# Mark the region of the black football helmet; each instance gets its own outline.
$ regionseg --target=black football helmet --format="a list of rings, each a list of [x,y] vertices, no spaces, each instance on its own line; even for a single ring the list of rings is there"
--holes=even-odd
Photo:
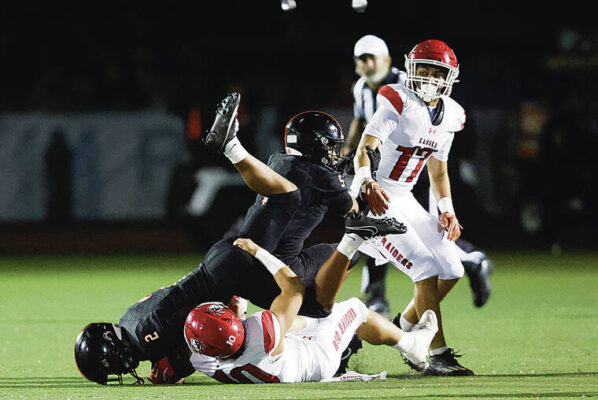
[[[122,335],[120,326],[116,324],[106,323],[91,323],[85,327],[77,337],[74,350],[75,361],[78,368],[82,375],[90,381],[105,385],[108,381],[118,381],[123,384],[122,375],[128,373],[135,377],[138,383],[143,383],[143,379],[138,376],[135,370],[139,366],[139,361],[131,353],[122,340]],[[109,379],[108,375],[117,375],[117,377]]]
[[[293,117],[287,124],[285,128],[285,144],[288,153],[301,155],[312,160],[312,162],[320,163],[333,169],[338,169],[341,160],[340,151],[345,140],[340,126],[336,119],[330,115],[320,111],[305,111]]]

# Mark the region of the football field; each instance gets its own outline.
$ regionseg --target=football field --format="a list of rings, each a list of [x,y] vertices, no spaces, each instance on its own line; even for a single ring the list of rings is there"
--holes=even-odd
[[[411,372],[394,349],[366,345],[351,359],[350,368],[365,373],[389,372],[387,381],[264,385],[223,385],[197,373],[189,378],[185,385],[153,386],[112,385],[105,387],[87,382],[78,372],[73,361],[73,345],[78,332],[90,321],[116,322],[128,306],[160,286],[167,286],[194,268],[200,260],[200,254],[172,255],[20,256],[0,258],[0,398],[21,399],[159,399],[275,399],[390,398],[570,398],[598,396],[598,253],[575,253],[554,257],[546,253],[491,253],[495,266],[492,297],[484,308],[476,309],[472,303],[468,281],[465,277],[442,304],[445,331],[450,345],[464,355],[458,361],[477,372],[475,377],[451,378],[423,377]],[[393,315],[411,299],[412,283],[394,268],[387,277]],[[341,289],[339,300],[358,295],[360,274],[354,272]],[[138,370],[141,376],[148,376],[149,366],[145,361]],[[131,383],[135,380],[130,377],[125,382]]]

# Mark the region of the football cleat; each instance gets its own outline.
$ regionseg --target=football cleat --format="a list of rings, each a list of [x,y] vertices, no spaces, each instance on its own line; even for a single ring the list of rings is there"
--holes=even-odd
[[[345,218],[345,233],[353,233],[366,240],[374,237],[392,234],[402,234],[407,231],[407,227],[393,218],[372,218],[356,212],[350,212]]]
[[[401,356],[403,360],[408,366],[416,371],[420,372],[424,370],[425,365],[426,364],[422,365],[421,364],[417,365],[412,362],[401,353]],[[400,329],[403,329],[400,324],[401,313],[399,313],[393,318],[392,323]]]
[[[466,272],[470,280],[470,285],[472,292],[474,304],[477,307],[481,307],[485,305],[491,294],[491,285],[490,276],[493,270],[493,264],[489,258],[484,254],[480,252],[482,256],[479,262],[471,262],[467,261],[463,263]]]
[[[373,311],[383,316],[389,320],[390,314],[390,307],[388,301],[384,297],[380,296],[371,296],[365,303],[368,308]]]
[[[362,340],[356,335],[354,335],[347,348],[342,353],[339,367],[336,372],[334,376],[341,376],[347,371],[350,358],[352,355],[358,352],[358,350],[362,348]]]
[[[412,335],[414,340],[407,342],[410,344],[401,348],[401,354],[403,358],[409,365],[413,364],[413,368],[419,371],[423,370],[426,365],[426,358],[430,344],[435,335],[438,330],[438,321],[435,313],[431,310],[426,310],[422,315],[418,324],[414,326],[410,332],[404,332],[403,335]]]
[[[203,135],[202,140],[203,145],[210,151],[216,153],[222,152],[226,144],[235,137],[238,125],[236,121],[237,112],[240,102],[240,94],[235,92],[226,95],[228,96],[222,100],[218,106],[214,122],[210,130]]]
[[[462,355],[456,354],[454,350],[449,348],[444,352],[438,355],[431,355],[425,367],[424,372],[425,375],[443,376],[473,376],[475,372],[459,364],[456,359]]]

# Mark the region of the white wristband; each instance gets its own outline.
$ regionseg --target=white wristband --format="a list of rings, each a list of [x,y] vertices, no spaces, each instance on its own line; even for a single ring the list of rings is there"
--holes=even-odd
[[[255,253],[255,258],[261,262],[272,275],[274,275],[282,268],[287,265],[276,257],[269,253],[267,250],[261,248]]]
[[[350,192],[351,196],[355,198],[359,193],[363,182],[368,179],[371,179],[371,170],[369,166],[363,166],[358,168],[356,172],[350,188]]]
[[[448,212],[452,214],[455,214],[454,208],[453,206],[452,199],[448,197],[442,197],[438,202],[438,209],[439,209],[441,213]]]

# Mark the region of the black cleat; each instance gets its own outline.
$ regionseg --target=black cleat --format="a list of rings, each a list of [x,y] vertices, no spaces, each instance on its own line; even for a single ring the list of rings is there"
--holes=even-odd
[[[415,364],[408,359],[401,353],[401,356],[404,362],[412,369],[418,372],[420,372],[424,370],[424,368],[420,366]],[[399,313],[392,319],[392,323],[400,329],[402,329],[401,325],[400,324],[401,313]]]
[[[345,218],[345,233],[353,233],[366,240],[378,236],[383,236],[391,234],[402,234],[407,231],[407,227],[393,218],[375,218],[367,217],[362,214],[354,212],[350,212]]]
[[[473,376],[474,372],[468,368],[464,367],[457,362],[456,358],[462,356],[455,353],[454,350],[449,348],[443,353],[438,355],[430,356],[424,370],[424,375],[445,376]]]
[[[378,296],[371,296],[365,303],[368,308],[373,311],[383,316],[388,319],[390,318],[390,307],[388,301],[384,297]]]
[[[235,92],[229,94],[226,98],[222,100],[218,106],[215,119],[210,131],[206,132],[202,138],[202,142],[205,147],[212,152],[217,153],[222,152],[227,143],[236,136],[236,122],[237,112],[240,102],[240,94]]]
[[[465,270],[470,280],[470,285],[472,292],[474,304],[477,307],[481,307],[485,305],[489,298],[491,293],[491,285],[490,276],[493,270],[493,265],[489,258],[484,253],[480,261],[476,263],[472,262],[463,262]]]
[[[347,370],[350,357],[354,354],[358,352],[358,350],[362,348],[362,340],[356,335],[354,335],[347,348],[342,352],[341,359],[339,367],[334,376],[340,376],[344,374]]]

